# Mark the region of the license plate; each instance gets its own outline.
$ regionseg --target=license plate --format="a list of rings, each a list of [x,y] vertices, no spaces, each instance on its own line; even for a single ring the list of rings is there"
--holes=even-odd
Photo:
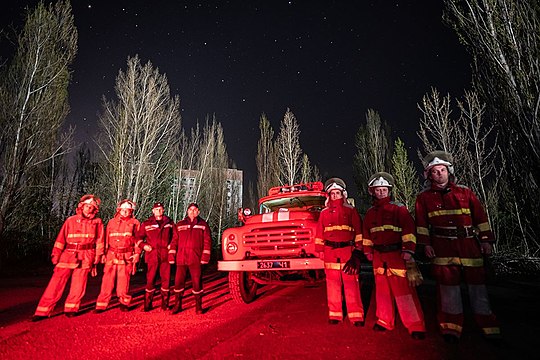
[[[290,261],[258,261],[257,264],[257,268],[260,269],[265,269],[284,268],[290,268]]]

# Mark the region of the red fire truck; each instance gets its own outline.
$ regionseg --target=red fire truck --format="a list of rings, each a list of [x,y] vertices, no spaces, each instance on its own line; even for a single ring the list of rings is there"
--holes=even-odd
[[[315,250],[315,231],[320,212],[324,207],[327,196],[320,181],[271,188],[266,196],[259,200],[259,214],[252,214],[250,209],[239,209],[238,218],[243,225],[225,230],[222,237],[222,248],[223,260],[218,262],[218,271],[228,271],[230,293],[236,302],[249,303],[255,299],[258,286],[278,283],[283,284],[314,283],[324,279],[324,264]]]

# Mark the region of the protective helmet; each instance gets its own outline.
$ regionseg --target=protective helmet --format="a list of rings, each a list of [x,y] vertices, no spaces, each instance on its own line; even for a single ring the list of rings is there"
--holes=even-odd
[[[83,196],[82,196],[79,202],[79,207],[81,207],[85,204],[89,204],[93,205],[96,209],[97,210],[99,210],[99,208],[101,201],[99,198],[92,194],[88,194]]]
[[[121,200],[117,205],[117,210],[124,209],[126,209],[135,210],[136,204],[132,201],[128,199],[123,199],[125,200]]]
[[[381,186],[390,188],[388,189],[390,190],[395,184],[395,182],[393,176],[386,172],[377,172],[370,177],[368,181],[368,191],[370,195],[374,195],[372,193],[372,188],[377,187],[381,187]]]
[[[429,176],[429,172],[431,168],[437,165],[444,165],[448,168],[448,172],[452,175],[454,175],[453,159],[452,154],[441,150],[437,150],[431,152],[424,157],[423,161],[424,171],[424,176],[427,180]]]
[[[325,182],[324,187],[325,192],[329,193],[332,190],[337,189],[341,191],[343,195],[344,198],[347,198],[347,194],[345,182],[342,179],[338,178],[330,178]]]

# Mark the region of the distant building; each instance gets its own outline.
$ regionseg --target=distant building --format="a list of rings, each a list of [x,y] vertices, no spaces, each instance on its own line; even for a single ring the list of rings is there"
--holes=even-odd
[[[236,208],[242,206],[243,186],[243,171],[236,169],[223,169],[226,173],[224,186],[226,187],[226,206],[227,214],[236,213]],[[180,180],[180,191],[183,192],[183,196],[184,204],[188,204],[195,201],[196,193],[198,184],[196,183],[200,173],[199,170],[181,170],[182,176]]]

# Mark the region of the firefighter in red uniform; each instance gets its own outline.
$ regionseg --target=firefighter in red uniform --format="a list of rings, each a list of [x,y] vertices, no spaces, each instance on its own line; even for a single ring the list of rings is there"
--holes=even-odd
[[[64,306],[64,311],[67,317],[75,316],[78,312],[81,300],[85,293],[89,272],[95,277],[95,266],[100,260],[104,250],[103,227],[102,220],[96,216],[99,209],[100,199],[93,195],[86,195],[81,198],[76,210],[76,214],[68,218],[64,223],[56,239],[52,252],[52,262],[55,266],[53,275],[45,291],[40,300],[34,315],[31,321],[38,321],[49,317],[55,306],[62,296],[63,292],[68,281],[71,276],[71,287]]]
[[[485,212],[479,200],[469,188],[455,184],[452,155],[442,151],[434,151],[424,158],[424,175],[429,186],[416,197],[416,219],[418,242],[425,245],[425,255],[432,260],[432,271],[438,286],[438,318],[439,326],[445,340],[450,343],[456,343],[461,335],[464,317],[460,283],[462,273],[468,288],[470,302],[476,322],[487,339],[500,339],[500,329],[496,318],[491,309],[485,282],[485,273],[483,257],[491,255],[494,238]]]
[[[325,209],[321,212],[318,223],[315,242],[317,249],[321,253],[320,257],[324,259],[327,289],[327,298],[329,310],[329,324],[337,324],[344,319],[343,308],[342,287],[349,321],[356,326],[364,326],[364,309],[361,301],[359,276],[362,251],[362,223],[359,215],[355,208],[347,203],[347,195],[345,183],[340,178],[331,178],[325,182],[325,190],[329,195]]]
[[[135,246],[135,234],[139,230],[140,224],[138,220],[133,217],[133,212],[135,208],[135,203],[130,200],[126,199],[118,202],[116,215],[108,223],[106,228],[105,245],[105,255],[101,258],[105,265],[100,294],[99,294],[96,305],[96,313],[102,312],[108,307],[116,281],[116,290],[120,305],[121,311],[128,311],[131,300],[131,296],[128,294],[129,290],[130,275],[135,274],[137,264],[139,260],[141,251],[140,247]]]
[[[191,203],[188,207],[187,212],[187,216],[176,224],[177,236],[171,243],[169,253],[169,262],[176,265],[176,269],[174,291],[175,304],[171,314],[176,314],[181,311],[182,298],[185,288],[186,275],[188,268],[192,281],[192,290],[195,300],[197,314],[203,314],[202,301],[203,288],[202,285],[202,264],[208,264],[211,253],[211,240],[210,229],[206,221],[199,217],[200,212],[197,203]]]
[[[171,242],[176,236],[175,224],[168,216],[164,215],[164,207],[162,203],[156,202],[153,206],[152,211],[153,215],[143,222],[139,230],[136,235],[137,243],[145,252],[144,258],[148,268],[147,270],[144,309],[145,312],[152,310],[152,305],[155,288],[155,282],[158,271],[161,279],[161,292],[162,300],[161,307],[164,311],[168,309],[169,296],[170,276],[171,271],[168,259],[168,247]]]
[[[366,212],[363,223],[363,250],[368,260],[373,261],[373,267],[375,282],[376,304],[376,313],[377,321],[373,328],[377,331],[393,330],[395,322],[395,306],[397,306],[402,322],[414,339],[425,339],[425,326],[423,313],[418,298],[415,287],[418,283],[410,283],[407,277],[407,269],[413,267],[405,265],[411,263],[415,266],[413,256],[416,246],[415,225],[414,220],[404,205],[392,201],[390,194],[394,184],[393,176],[385,172],[380,172],[371,176],[368,182],[368,192],[374,198],[372,207]]]

